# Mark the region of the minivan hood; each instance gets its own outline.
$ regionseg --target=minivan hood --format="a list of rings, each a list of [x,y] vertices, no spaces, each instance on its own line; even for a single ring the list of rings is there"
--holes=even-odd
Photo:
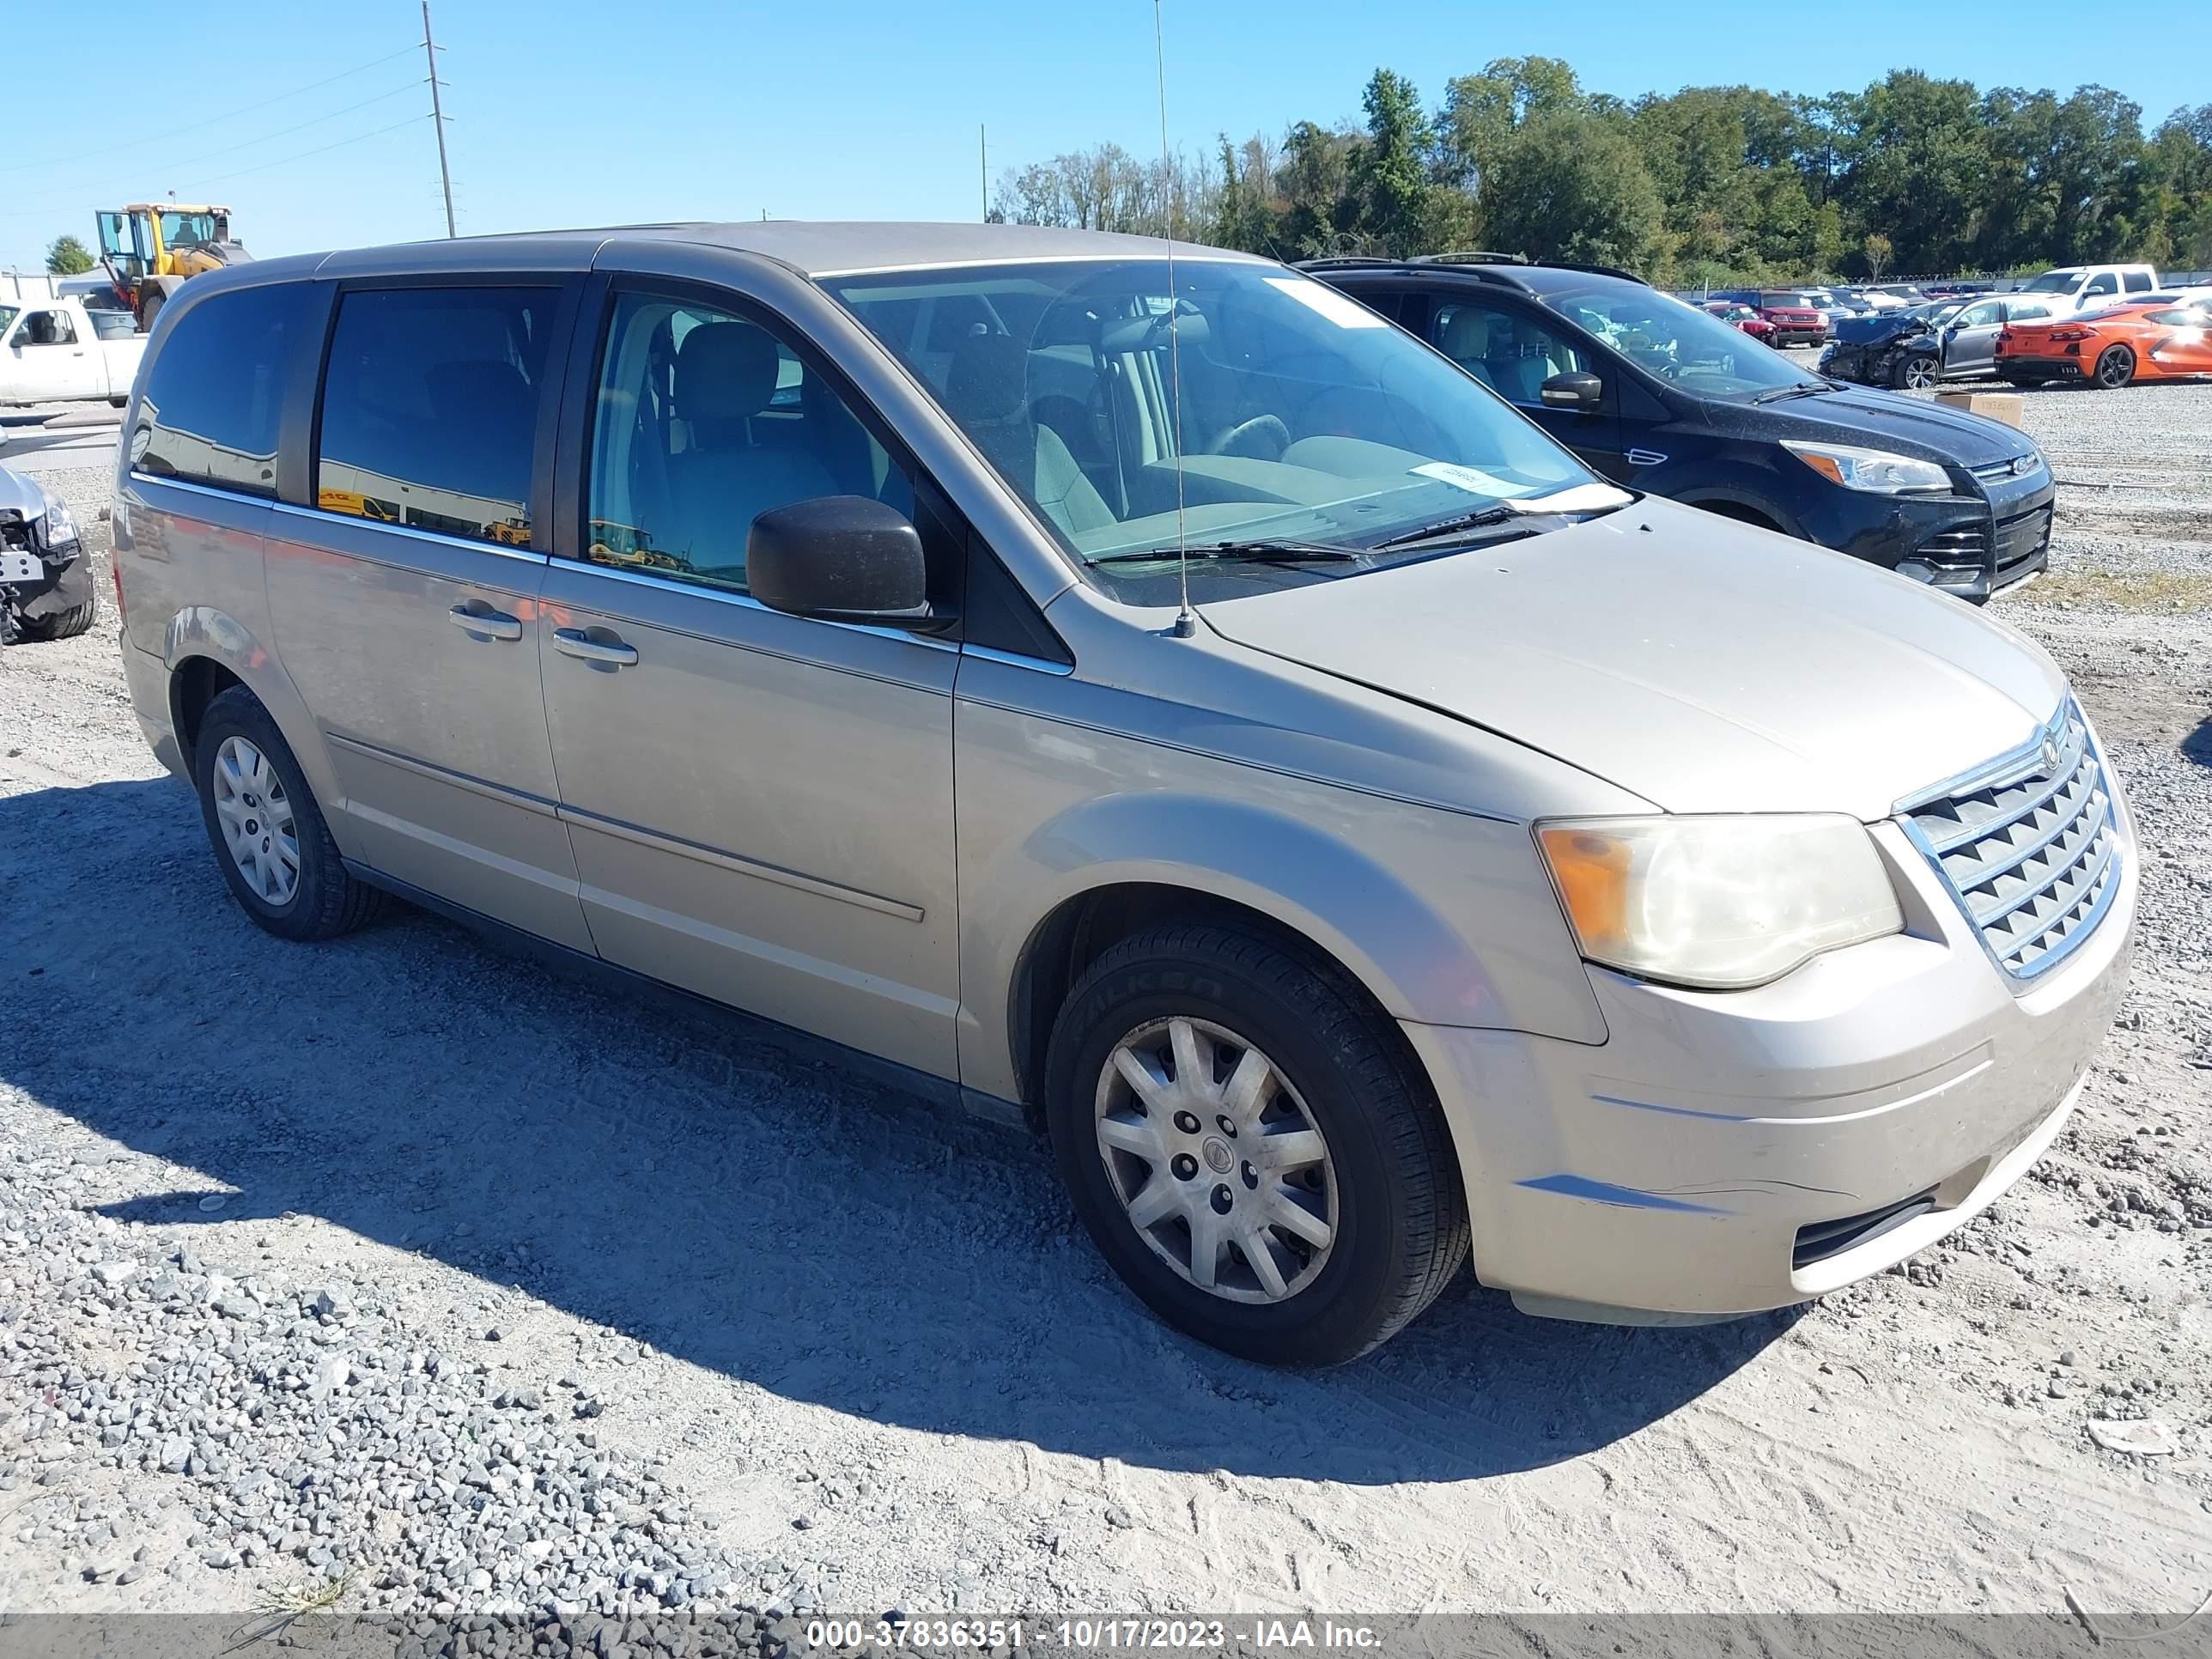
[[[2066,691],[2063,674],[2033,643],[1957,600],[1830,550],[1649,497],[1607,516],[1537,538],[1201,606],[1205,621],[1229,640],[1434,708],[1556,757],[1674,812],[1842,811],[1869,822],[1891,815],[1897,802],[2021,744],[2049,719]]]

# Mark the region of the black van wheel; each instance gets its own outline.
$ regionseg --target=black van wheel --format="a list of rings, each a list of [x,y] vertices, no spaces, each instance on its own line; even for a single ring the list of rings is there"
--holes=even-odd
[[[1051,1038],[1045,1112],[1057,1164],[1085,1230],[1117,1273],[1161,1318],[1204,1343],[1263,1364],[1315,1367],[1349,1362],[1388,1339],[1433,1301],[1467,1255],[1469,1230],[1457,1165],[1432,1091],[1388,1021],[1334,973],[1262,939],[1219,926],[1187,925],[1148,931],[1111,948],[1070,992]]]
[[[264,930],[297,942],[325,939],[349,932],[371,920],[381,908],[382,895],[350,875],[286,739],[266,709],[245,687],[233,686],[209,704],[193,744],[193,771],[204,823],[220,867],[240,906]]]
[[[2136,366],[2135,355],[2130,347],[2116,343],[2105,350],[2097,360],[2094,370],[2095,385],[2105,389],[2115,389],[2127,386],[2132,380]]]

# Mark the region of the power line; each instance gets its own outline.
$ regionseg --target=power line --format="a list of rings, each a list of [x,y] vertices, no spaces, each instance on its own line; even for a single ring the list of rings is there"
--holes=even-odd
[[[258,137],[174,163],[162,160],[162,170],[171,172],[249,149],[377,104],[414,90],[420,82],[411,82],[363,100]]]
[[[322,79],[237,109],[226,112],[196,123],[167,130],[166,136],[171,138],[231,120],[347,78],[411,53],[416,48],[411,45]],[[27,171],[69,161],[94,161],[143,149],[143,141],[89,153],[78,151],[33,161],[12,163],[0,169],[0,173]]]
[[[416,115],[384,127],[292,155],[228,173],[195,181],[194,187],[221,182],[266,170],[362,143],[412,125],[414,122],[426,118]]]

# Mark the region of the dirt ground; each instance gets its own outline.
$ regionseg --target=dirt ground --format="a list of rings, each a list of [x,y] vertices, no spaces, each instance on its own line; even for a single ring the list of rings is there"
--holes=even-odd
[[[2027,419],[2062,480],[2052,575],[1992,609],[2057,655],[2112,748],[2141,823],[2146,877],[2134,988],[2069,1128],[2047,1160],[1985,1218],[1905,1268],[1796,1312],[1692,1331],[1599,1329],[1528,1320],[1465,1275],[1427,1317],[1369,1361],[1320,1376],[1269,1373],[1192,1346],[1148,1319],[1080,1239],[1044,1162],[1005,1132],[964,1125],[702,1018],[641,1006],[494,952],[467,933],[408,910],[334,945],[288,946],[254,929],[227,896],[187,790],[158,772],[130,715],[110,616],[83,640],[11,649],[0,660],[0,1608],[244,1608],[322,1567],[303,1551],[212,1547],[218,1487],[298,1454],[250,1402],[181,1408],[220,1443],[214,1470],[100,1437],[71,1401],[229,1340],[214,1314],[153,1335],[144,1308],[85,1277],[100,1261],[173,1254],[267,1302],[338,1279],[360,1299],[369,1344],[548,1404],[538,1443],[655,1469],[767,1600],[854,1613],[904,1609],[2067,1610],[2187,1611],[2212,1579],[2212,386],[2030,394]],[[358,1600],[444,1593],[383,1561],[435,1556],[411,1521],[362,1531]],[[2140,1456],[2097,1444],[2090,1424],[2132,1423],[2172,1449]],[[99,472],[57,471],[83,517],[105,496]]]

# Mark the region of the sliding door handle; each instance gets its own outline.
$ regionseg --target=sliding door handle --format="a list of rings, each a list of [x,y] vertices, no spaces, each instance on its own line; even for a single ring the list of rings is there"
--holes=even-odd
[[[520,638],[522,629],[520,622],[517,617],[489,609],[475,610],[465,605],[452,606],[448,613],[449,621],[474,635],[490,640],[515,641]]]
[[[574,629],[556,629],[551,635],[556,649],[563,654],[587,661],[617,667],[635,665],[638,660],[638,653],[635,647],[617,639],[601,640],[592,638],[584,630]]]

